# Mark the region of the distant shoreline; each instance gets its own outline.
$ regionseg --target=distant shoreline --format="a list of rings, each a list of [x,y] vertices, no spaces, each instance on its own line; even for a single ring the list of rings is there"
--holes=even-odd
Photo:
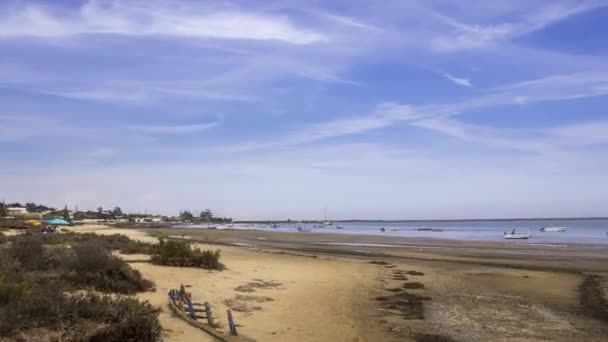
[[[418,222],[484,222],[491,221],[498,222],[521,221],[553,221],[558,220],[563,221],[586,220],[608,220],[608,217],[571,217],[569,218],[505,218],[483,219],[424,219],[384,220],[380,219],[376,220],[372,219],[357,219],[335,220],[331,220],[331,222],[382,222],[395,223]],[[322,223],[324,220],[294,220],[290,221],[286,220],[235,220],[234,223],[290,223]]]

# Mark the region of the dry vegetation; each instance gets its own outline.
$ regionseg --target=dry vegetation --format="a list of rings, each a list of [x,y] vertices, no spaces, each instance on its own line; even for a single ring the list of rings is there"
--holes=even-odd
[[[218,251],[202,251],[185,242],[161,240],[157,245],[132,240],[121,234],[108,235],[67,233],[47,234],[30,233],[8,237],[0,232],[0,341],[154,341],[160,339],[161,329],[158,319],[158,309],[146,302],[142,303],[133,298],[108,294],[128,295],[154,289],[154,284],[143,278],[139,271],[133,269],[123,260],[112,255],[112,250],[127,254],[149,254],[153,263],[163,265],[195,267],[210,269],[223,269]]]
[[[160,338],[161,329],[158,320],[158,310],[149,304],[128,297],[99,294],[98,292],[128,294],[151,289],[153,284],[122,260],[111,255],[108,245],[89,236],[84,238],[74,234],[49,235],[27,234],[4,239],[0,248],[0,339],[8,341],[29,340],[53,339],[63,341],[154,341]]]
[[[193,248],[191,244],[187,242],[160,239],[158,246],[155,249],[151,259],[152,263],[163,265],[185,267],[195,267],[207,269],[221,270],[225,267],[220,261],[220,251],[202,250],[198,248]]]

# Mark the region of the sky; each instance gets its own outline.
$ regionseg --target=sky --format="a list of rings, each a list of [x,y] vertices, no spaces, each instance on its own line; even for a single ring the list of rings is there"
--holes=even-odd
[[[352,0],[318,1],[77,0],[33,1],[4,0],[0,2],[0,199],[89,209],[121,207],[124,211],[175,214],[181,209],[196,212],[210,207],[217,215],[243,219],[322,219],[325,206],[331,219],[426,219],[608,216],[608,1],[577,0],[531,1],[362,1]]]

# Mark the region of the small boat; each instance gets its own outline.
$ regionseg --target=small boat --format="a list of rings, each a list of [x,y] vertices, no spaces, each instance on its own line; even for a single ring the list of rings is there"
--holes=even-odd
[[[505,232],[504,234],[504,238],[507,239],[528,239],[532,236],[531,235],[530,233],[520,233],[516,232],[516,229],[514,229],[509,233]]]
[[[325,207],[324,215],[324,219],[323,224],[325,226],[329,226],[333,225],[333,223],[327,219],[327,207]]]
[[[280,226],[277,224],[273,224],[272,223],[271,228],[277,228]]]
[[[545,232],[565,232],[567,228],[568,227],[542,227],[540,230],[540,231]]]
[[[336,229],[343,229],[343,227],[341,226],[336,226]]]
[[[312,230],[308,228],[298,227],[297,230],[299,232],[311,232]]]
[[[430,230],[433,232],[442,232],[445,230],[438,228],[434,228]]]
[[[432,228],[419,228],[416,230],[421,231],[431,231],[434,229]]]

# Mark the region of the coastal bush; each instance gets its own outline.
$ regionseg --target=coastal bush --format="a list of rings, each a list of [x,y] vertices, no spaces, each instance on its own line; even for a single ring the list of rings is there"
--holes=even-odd
[[[209,250],[202,251],[200,248],[193,248],[190,242],[168,240],[160,239],[156,254],[152,255],[151,261],[156,264],[169,266],[190,267],[195,267],[207,269],[221,270],[225,267],[220,261],[220,250],[213,251]]]
[[[143,278],[140,272],[131,268],[126,262],[110,254],[108,250],[101,246],[90,242],[76,245],[73,249],[74,251],[73,257],[68,260],[67,265],[69,275],[68,278],[75,287],[91,287],[98,291],[105,292],[114,292],[126,294],[137,292],[145,291],[153,288],[153,283]]]
[[[121,234],[103,235],[99,235],[92,233],[82,233],[66,232],[68,233],[38,235],[44,244],[52,245],[63,244],[72,244],[93,243],[99,245],[108,250],[117,250],[125,254],[154,254],[156,251],[156,245],[139,241],[132,240],[125,235]]]
[[[46,256],[46,252],[43,241],[39,235],[27,234],[15,236],[10,247],[10,252],[14,259],[19,262],[22,268],[27,271],[43,270],[48,269],[49,265],[48,259]]]
[[[65,294],[58,288],[51,286],[43,286],[31,285],[26,289],[20,292],[0,307],[0,337],[10,337],[21,331],[26,331],[33,328],[46,328],[53,331],[59,331],[62,336],[61,341],[155,341],[160,337],[161,329],[158,319],[159,310],[146,302],[142,303],[133,298],[117,297],[83,293],[73,295]]]
[[[43,274],[45,279],[66,279],[65,285],[73,289],[92,289],[103,292],[114,292],[126,294],[149,290],[155,287],[153,283],[143,278],[140,272],[131,268],[124,260],[111,255],[109,246],[113,243],[111,239],[104,244],[92,237],[70,240],[71,237],[77,238],[77,233],[60,239],[46,237],[53,234],[25,234],[12,239],[11,247],[0,253],[0,280],[4,278],[14,282],[24,278],[40,278]],[[44,244],[49,241],[51,245]],[[62,241],[61,245],[57,241]],[[84,242],[75,242],[79,240]]]
[[[0,341],[52,339],[71,342],[82,341],[154,341],[160,339],[161,329],[158,319],[158,309],[149,304],[117,295],[104,295],[74,291],[91,289],[103,292],[112,292],[128,294],[149,289],[154,285],[124,261],[111,255],[109,246],[123,238],[112,239],[103,243],[89,236],[82,238],[70,234],[66,237],[56,238],[49,234],[28,234],[10,238],[10,244],[0,247]]]

